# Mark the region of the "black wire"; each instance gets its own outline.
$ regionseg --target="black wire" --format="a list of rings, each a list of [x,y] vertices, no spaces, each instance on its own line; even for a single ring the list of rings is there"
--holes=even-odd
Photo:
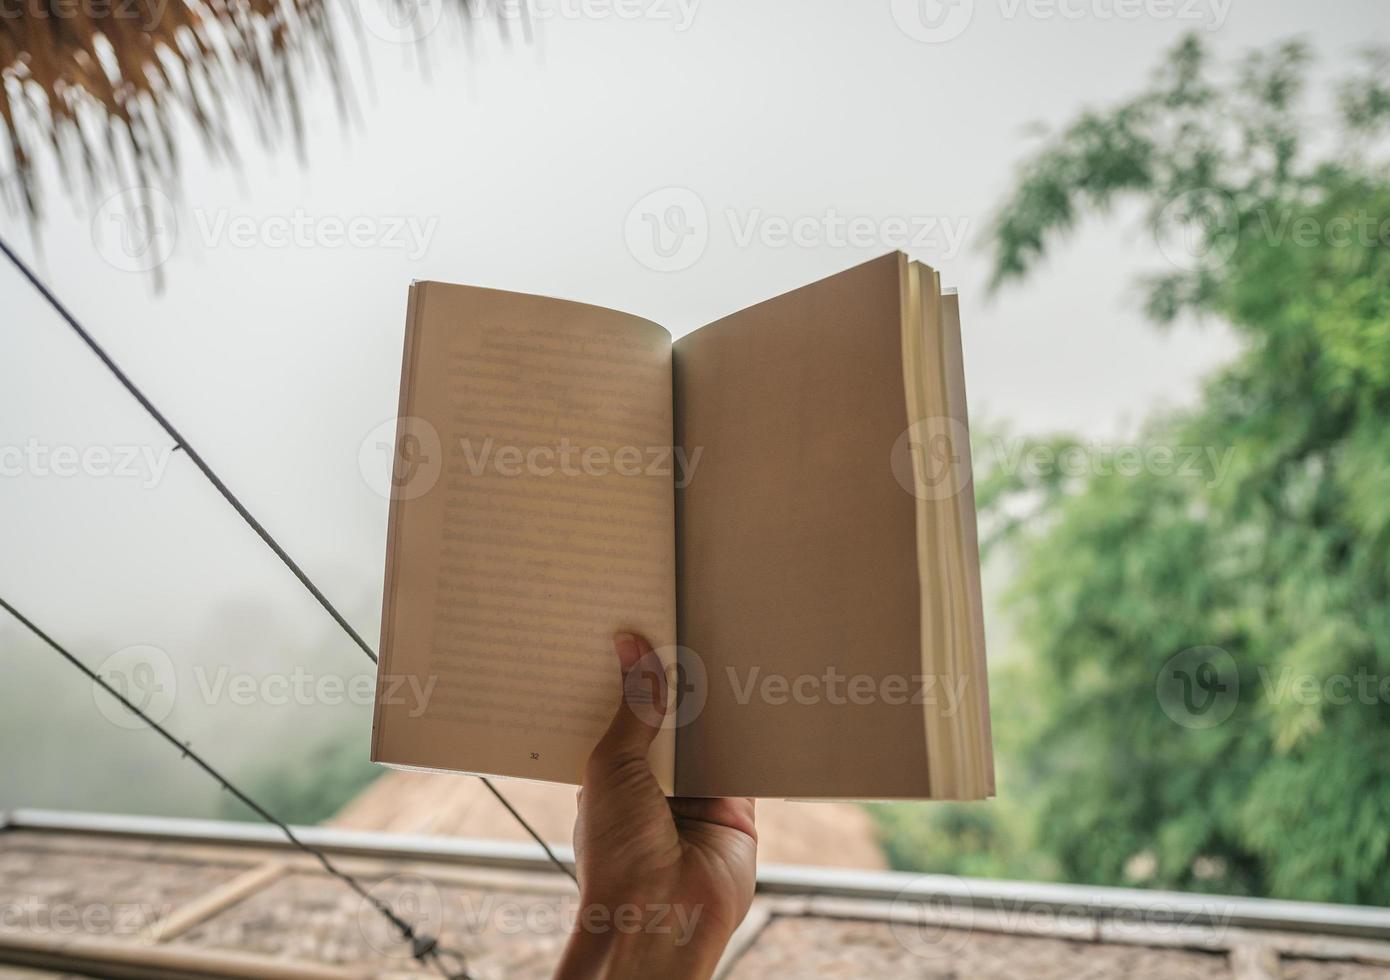
[[[269,532],[257,520],[230,489],[216,474],[202,456],[124,372],[29,267],[19,257],[1,237],[0,248],[16,267],[117,379],[187,455],[214,487],[292,572],[319,603],[373,662],[377,662],[377,655]]]
[[[388,920],[411,946],[413,956],[423,963],[432,960],[444,976],[459,980],[472,980],[467,971],[450,974],[443,966],[441,955],[446,954],[456,957],[460,963],[466,962],[461,954],[439,947],[435,938],[418,934],[413,927],[398,916],[385,902],[373,895],[353,876],[335,866],[323,851],[302,841],[290,827],[237,787],[226,777],[191,748],[190,743],[182,742],[161,724],[153,719],[15,608],[1,596],[0,605],[41,640],[108,693],[216,781],[226,790],[265,821],[279,829],[291,844],[315,858],[328,873],[344,882]]]
[[[0,236],[0,249],[49,304],[94,353],[117,379],[189,457],[226,500],[292,572],[373,663],[379,662],[376,654],[276,540],[256,519],[167,418],[143,393],[67,309],[48,287],[10,247]],[[478,777],[560,871],[578,885],[576,874],[556,856],[546,842],[486,777]]]
[[[547,844],[488,778],[480,776],[482,782],[503,806],[530,834],[552,863],[571,879],[578,888],[579,885],[576,874],[558,858]]]

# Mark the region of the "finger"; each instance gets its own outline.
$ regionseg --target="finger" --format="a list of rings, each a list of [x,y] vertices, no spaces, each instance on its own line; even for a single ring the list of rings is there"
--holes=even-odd
[[[666,695],[665,678],[660,661],[654,654],[649,642],[639,635],[625,632],[614,636],[614,646],[622,676],[623,698],[607,731],[594,750],[591,762],[606,768],[618,767],[635,759],[645,760],[652,742],[660,730]]]
[[[735,797],[723,798],[678,797],[670,799],[670,809],[677,820],[692,820],[720,826],[741,832],[753,840],[757,840],[755,820],[755,801],[750,798]]]

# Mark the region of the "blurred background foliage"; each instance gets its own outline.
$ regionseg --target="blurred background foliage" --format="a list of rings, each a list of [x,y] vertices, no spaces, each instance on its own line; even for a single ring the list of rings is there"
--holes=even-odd
[[[295,753],[282,755],[272,760],[263,760],[249,767],[242,785],[252,797],[286,822],[296,825],[309,825],[328,821],[363,789],[385,771],[370,761],[370,730],[355,718],[348,723],[335,725],[299,747]],[[224,793],[220,798],[218,818],[258,822],[262,819],[234,797]]]
[[[1207,381],[1197,406],[1146,420],[1134,444],[1141,455],[1199,449],[1186,473],[1149,466],[1130,476],[1102,466],[1017,466],[1035,446],[1049,459],[1080,442],[1065,435],[1028,440],[982,429],[976,433],[977,494],[990,564],[1007,569],[1011,636],[991,675],[1000,781],[1000,800],[986,805],[873,806],[895,867],[970,875],[1027,877],[1369,904],[1390,904],[1390,497],[1390,175],[1384,154],[1390,109],[1390,57],[1374,50],[1329,93],[1308,92],[1309,52],[1296,42],[1255,54],[1228,69],[1213,64],[1196,38],[1173,50],[1146,92],[1105,111],[1084,113],[1027,160],[991,231],[994,283],[1002,289],[1036,271],[1077,223],[1137,201],[1173,268],[1143,280],[1141,301],[1158,327],[1192,314],[1231,324],[1243,345],[1236,359]],[[1203,730],[1175,723],[1156,696],[1158,674],[1175,654],[1197,646],[1219,647],[1235,660],[1240,695],[1228,720]]]

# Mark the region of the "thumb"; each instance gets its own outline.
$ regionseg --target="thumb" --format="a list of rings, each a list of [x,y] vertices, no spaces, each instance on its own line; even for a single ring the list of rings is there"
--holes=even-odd
[[[666,680],[662,664],[645,638],[633,633],[623,632],[615,635],[613,643],[622,675],[623,698],[607,731],[594,750],[592,762],[607,767],[615,767],[636,759],[646,759],[650,747],[661,727],[666,702]]]

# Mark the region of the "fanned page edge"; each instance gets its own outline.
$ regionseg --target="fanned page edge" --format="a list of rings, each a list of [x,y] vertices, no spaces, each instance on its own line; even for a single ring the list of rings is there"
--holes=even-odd
[[[908,432],[908,446],[914,483],[916,545],[919,592],[919,642],[923,673],[928,676],[938,676],[942,673],[932,654],[945,648],[936,635],[939,626],[931,615],[931,594],[934,580],[929,572],[935,565],[930,537],[931,511],[923,489],[927,484],[919,440],[922,427],[931,417],[925,392],[925,333],[931,299],[924,295],[925,284],[921,266],[904,258],[902,330],[902,361]],[[942,726],[940,715],[923,707],[923,729],[927,756],[929,799],[939,799],[951,778],[952,761],[944,749],[952,742],[951,728]]]
[[[961,490],[953,498],[961,549],[964,595],[970,622],[969,676],[973,684],[973,696],[968,703],[974,714],[972,727],[975,737],[968,743],[973,751],[971,774],[975,784],[972,788],[972,798],[982,799],[994,796],[996,789],[991,720],[977,516],[974,494],[973,464],[969,441],[969,420],[965,385],[963,343],[958,293],[952,288],[942,292],[942,342],[946,392],[952,417],[958,420],[967,440],[959,456]]]
[[[984,655],[982,614],[978,614],[978,550],[971,556],[974,526],[973,483],[970,473],[968,427],[963,411],[963,378],[951,380],[964,369],[958,350],[947,351],[945,299],[937,272],[925,263],[910,262],[903,290],[903,364],[909,428],[916,438],[909,439],[916,501],[922,664],[926,675],[953,681],[963,676],[971,689],[955,720],[928,705],[923,714],[929,770],[928,777],[932,800],[978,800],[993,795],[994,785]],[[946,439],[960,468],[946,476],[957,489],[942,501],[933,489],[940,481],[928,481],[921,438]],[[946,602],[939,601],[942,590],[948,593]]]

